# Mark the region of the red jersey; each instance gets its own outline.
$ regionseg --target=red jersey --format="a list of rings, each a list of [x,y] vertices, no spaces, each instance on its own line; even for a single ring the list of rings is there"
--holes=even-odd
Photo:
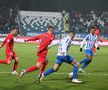
[[[12,34],[8,34],[6,38],[2,44],[1,46],[3,47],[6,43],[6,47],[5,51],[6,53],[10,53],[13,52],[14,43],[14,39]]]
[[[96,29],[95,33],[98,37],[98,41],[102,41],[100,36],[100,32],[99,29]]]
[[[47,32],[47,33],[42,34],[29,39],[26,41],[32,41],[39,40],[40,38],[41,42],[37,53],[38,56],[40,53],[46,55],[48,51],[48,45],[50,45],[50,44],[54,39],[54,35],[51,34]]]

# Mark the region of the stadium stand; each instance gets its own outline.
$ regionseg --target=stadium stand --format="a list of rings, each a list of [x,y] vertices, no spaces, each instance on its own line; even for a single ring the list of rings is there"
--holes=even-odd
[[[59,32],[63,31],[63,25],[62,14],[61,13],[51,12],[38,12],[24,11],[20,11],[20,19],[21,21],[20,22],[21,28],[23,35],[32,36],[33,36],[40,33],[45,32],[47,29],[48,25],[53,25],[55,28],[55,33],[61,33]]]

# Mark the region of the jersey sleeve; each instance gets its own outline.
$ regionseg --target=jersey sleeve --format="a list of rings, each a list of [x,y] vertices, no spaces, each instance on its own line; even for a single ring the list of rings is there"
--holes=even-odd
[[[43,35],[42,34],[29,39],[26,40],[28,41],[35,41],[42,38]]]
[[[81,43],[80,48],[82,48],[86,41],[89,35],[87,35],[83,40]]]

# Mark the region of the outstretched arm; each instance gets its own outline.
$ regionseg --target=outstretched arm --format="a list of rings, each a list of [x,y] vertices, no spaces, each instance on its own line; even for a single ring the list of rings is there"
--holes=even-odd
[[[85,43],[87,38],[88,38],[88,34],[83,40],[81,43],[80,48],[82,48]]]
[[[83,40],[81,43],[80,47],[80,51],[82,51],[82,48],[85,43],[87,38],[88,38],[88,34]]]
[[[59,45],[59,42],[56,43],[52,42],[48,47],[48,49],[53,47]]]
[[[36,36],[32,38],[25,40],[25,42],[30,41],[35,41],[39,39],[41,39],[42,35],[37,35],[39,36]]]

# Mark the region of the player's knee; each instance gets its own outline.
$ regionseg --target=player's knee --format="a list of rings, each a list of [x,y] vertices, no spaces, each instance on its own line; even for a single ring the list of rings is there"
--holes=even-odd
[[[54,69],[54,72],[57,72],[58,70],[59,69]]]
[[[92,58],[93,57],[88,57],[88,61],[89,59],[91,62]]]
[[[15,59],[15,62],[19,63],[17,62],[19,62],[19,58],[17,56]]]
[[[78,67],[79,67],[80,63],[78,62],[74,65]]]
[[[38,69],[42,66],[42,63],[38,62],[36,65]]]
[[[89,61],[93,60],[91,59],[93,58],[88,58]]]
[[[71,64],[74,66],[79,66],[80,64],[78,61],[74,60]]]
[[[60,69],[56,68],[53,68],[55,73],[56,72]]]
[[[48,64],[48,60],[47,59],[44,63],[47,65]]]
[[[10,65],[11,61],[7,61],[7,65]]]
[[[37,69],[38,69],[42,66],[37,64],[36,67],[37,65]]]

